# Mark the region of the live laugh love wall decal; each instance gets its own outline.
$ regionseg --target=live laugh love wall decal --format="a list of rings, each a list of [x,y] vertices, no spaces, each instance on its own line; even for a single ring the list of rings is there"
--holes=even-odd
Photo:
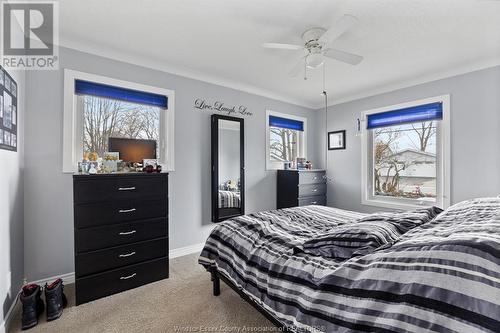
[[[240,115],[247,116],[251,116],[254,114],[251,112],[249,112],[246,106],[242,105],[236,106],[238,105],[228,106],[224,102],[218,101],[211,103],[199,98],[195,100],[194,104],[194,108],[204,111],[213,111],[221,113],[229,116]]]

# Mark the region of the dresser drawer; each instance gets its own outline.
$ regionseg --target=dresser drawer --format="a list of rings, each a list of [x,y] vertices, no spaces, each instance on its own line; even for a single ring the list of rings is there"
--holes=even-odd
[[[143,263],[129,266],[103,273],[93,275],[83,278],[77,278],[75,284],[76,303],[77,305],[133,288],[168,277],[168,259],[162,258]]]
[[[74,194],[74,203],[84,203],[105,201],[113,199],[130,199],[143,197],[166,196],[168,185],[166,177],[162,177],[158,174],[150,174],[152,175],[130,176],[124,176],[108,178],[105,176],[101,177],[97,176],[82,176],[75,181]]]
[[[312,185],[300,185],[299,188],[299,197],[312,196],[324,195],[326,192],[326,184],[316,184]]]
[[[313,172],[315,171],[309,171],[305,172],[299,172],[299,184],[310,184],[325,183],[326,181],[324,175],[325,177],[325,172],[323,171]]]
[[[101,249],[120,245],[133,243],[167,236],[167,222],[166,218],[146,220],[140,222],[126,223],[106,226],[81,229],[77,229],[75,236],[75,251],[78,253]]]
[[[103,202],[87,204],[82,204],[74,206],[75,214],[74,219],[76,228],[80,228],[125,222],[135,220],[157,218],[167,216],[167,204],[166,199],[149,199],[145,200],[133,199],[128,200],[122,200],[107,202]]]
[[[324,196],[314,196],[301,198],[298,200],[298,204],[299,206],[316,205],[321,205],[325,206],[326,204],[326,196],[322,195]]]
[[[77,277],[80,277],[121,267],[166,256],[168,246],[166,237],[160,239],[130,244],[76,255],[75,264]]]

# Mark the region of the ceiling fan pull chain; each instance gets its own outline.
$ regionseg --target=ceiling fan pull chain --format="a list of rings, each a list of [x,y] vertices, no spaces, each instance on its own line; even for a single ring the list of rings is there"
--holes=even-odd
[[[323,91],[326,92],[325,75],[326,77],[326,62],[324,62],[323,65]]]

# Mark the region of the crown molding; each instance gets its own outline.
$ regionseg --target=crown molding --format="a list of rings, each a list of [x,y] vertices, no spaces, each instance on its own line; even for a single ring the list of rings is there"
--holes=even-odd
[[[92,43],[70,40],[64,37],[60,36],[60,46],[86,53],[151,69],[158,70],[167,73],[212,84],[279,101],[315,110],[321,109],[325,106],[320,103],[308,103],[303,100],[281,94],[269,92],[269,90],[242,82],[204,73],[182,66],[174,65],[164,61],[156,60],[140,54],[124,53],[118,50]],[[427,75],[423,75],[413,79],[404,80],[400,82],[383,85],[379,87],[349,94],[345,94],[331,100],[328,106],[333,106],[402,89],[473,72],[493,67],[500,66],[500,58],[495,58],[476,62],[437,72]]]
[[[293,97],[271,92],[268,90],[252,85],[218,76],[207,74],[185,67],[158,60],[153,59],[143,55],[129,53],[127,54],[118,50],[92,43],[70,40],[60,35],[59,46],[98,56],[135,65],[147,68],[161,71],[167,73],[216,85],[275,100],[311,109],[314,109],[315,105],[308,104],[302,100]]]
[[[378,95],[416,86],[419,85],[466,74],[494,67],[500,66],[500,58],[496,58],[474,63],[435,73],[421,76],[415,79],[405,80],[401,82],[389,84],[373,89],[351,94],[347,94],[334,99],[327,105],[330,107],[349,102]],[[315,107],[316,110],[324,109],[324,105],[318,104]]]

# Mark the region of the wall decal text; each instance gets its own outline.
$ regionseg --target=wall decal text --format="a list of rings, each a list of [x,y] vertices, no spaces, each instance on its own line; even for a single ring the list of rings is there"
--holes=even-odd
[[[221,113],[229,116],[236,115],[251,116],[254,114],[251,112],[249,112],[247,107],[243,105],[238,105],[240,106],[235,105],[231,106],[226,105],[224,102],[218,101],[211,103],[199,98],[195,100],[194,104],[194,108],[197,109],[207,111],[213,111]]]

